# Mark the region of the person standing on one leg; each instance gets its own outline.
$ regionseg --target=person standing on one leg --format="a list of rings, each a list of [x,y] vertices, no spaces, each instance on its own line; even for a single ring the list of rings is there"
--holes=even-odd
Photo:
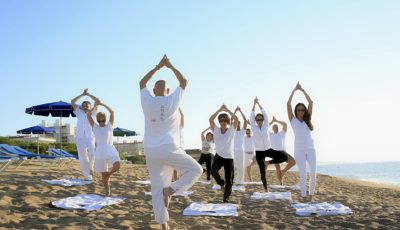
[[[210,127],[206,128],[208,129],[203,130],[201,134],[202,146],[200,158],[198,162],[201,166],[204,163],[206,163],[206,169],[205,171],[203,168],[203,173],[206,171],[207,177],[207,181],[211,180],[210,176],[211,174],[211,165],[213,157],[215,154],[215,147],[214,136],[212,132],[207,132],[209,133],[205,134],[209,129],[210,131]]]
[[[235,109],[234,115],[235,113],[235,116],[237,112],[240,112],[242,116],[243,120],[243,126],[241,129],[240,125],[240,121],[238,121],[234,142],[234,163],[236,170],[236,177],[235,182],[238,184],[243,184],[244,182],[244,141],[247,124],[247,120],[245,116],[241,110],[239,106]]]
[[[270,141],[268,133],[269,126],[268,117],[265,111],[259,102],[257,96],[254,100],[252,111],[250,118],[250,121],[253,133],[254,140],[256,152],[256,160],[259,167],[261,179],[263,183],[264,189],[268,193],[268,189],[266,175],[266,170],[269,164],[278,164],[288,160],[287,152],[279,151],[275,150],[271,148]],[[255,115],[255,108],[257,104],[262,113]],[[271,159],[273,160],[265,161],[265,157],[273,158]]]
[[[244,166],[246,167],[246,171],[247,177],[251,183],[252,181],[251,170],[251,166],[256,162],[255,159],[255,150],[254,141],[251,133],[251,129],[247,128],[246,131],[246,135],[244,141],[244,149],[245,153],[244,162]]]
[[[147,168],[150,174],[152,202],[155,219],[163,229],[169,229],[168,223],[169,219],[168,207],[171,196],[174,192],[186,190],[192,186],[202,174],[202,168],[197,162],[180,148],[180,118],[178,110],[187,84],[187,80],[170,62],[165,54],[159,64],[143,77],[140,82],[141,102],[144,114],[145,124],[144,144],[145,150]],[[172,71],[179,82],[177,89],[170,95],[166,80],[160,80],[156,82],[153,90],[154,96],[152,96],[146,85],[156,72],[165,66]],[[182,176],[176,181],[171,183],[173,168],[182,172]]]
[[[294,132],[295,139],[294,152],[295,157],[299,169],[300,177],[301,196],[303,197],[303,200],[307,200],[307,188],[306,184],[307,176],[307,167],[306,165],[308,162],[310,173],[309,195],[308,200],[313,202],[313,197],[315,192],[316,182],[316,153],[313,139],[311,133],[314,128],[311,120],[313,109],[313,102],[308,94],[302,87],[298,82],[290,96],[287,103],[287,110],[289,119]],[[296,91],[299,91],[303,93],[308,103],[308,108],[305,104],[301,103],[296,104],[293,114],[292,104],[292,100],[293,96]]]
[[[107,119],[106,114],[102,112],[98,112],[96,115],[97,125],[92,118],[92,109],[87,113],[87,117],[90,124],[93,128],[94,133],[96,142],[95,155],[95,163],[96,172],[102,174],[102,178],[104,187],[106,192],[106,195],[110,196],[111,192],[110,183],[109,183],[111,175],[118,171],[120,168],[120,159],[119,154],[117,150],[113,144],[113,136],[114,116],[114,112],[111,108],[97,100],[95,103],[95,108],[97,104],[98,105],[104,106],[110,114],[109,122],[106,124]],[[109,172],[109,166],[113,166]]]
[[[278,125],[274,124],[272,127],[273,132],[269,132],[271,143],[271,145],[272,149],[281,151],[285,151],[285,137],[287,130],[287,125],[285,122],[277,120],[274,115],[272,121],[269,123],[270,127],[273,123],[277,123],[282,126],[282,130],[280,132]],[[288,160],[286,165],[284,169],[282,170],[281,171],[280,164],[275,164],[278,181],[279,181],[280,185],[283,185],[283,178],[286,172],[293,167],[296,163],[296,162],[293,157],[289,154],[287,154],[288,156]]]
[[[235,135],[235,131],[237,127],[238,122],[238,118],[225,106],[227,105],[222,105],[220,109],[215,112],[209,119],[210,126],[213,131],[215,139],[216,150],[216,154],[213,161],[211,169],[211,173],[217,184],[221,186],[221,191],[224,193],[222,201],[226,203],[230,201],[228,199],[232,191],[232,187],[234,176],[234,167],[233,162],[234,156],[233,151],[233,147]],[[222,179],[218,171],[224,166],[225,180]],[[220,128],[216,126],[214,119],[218,116]],[[229,126],[231,119],[229,118],[229,114],[232,119],[232,124],[233,125]]]
[[[184,121],[184,115],[181,109],[182,108],[179,108],[180,118],[180,128],[179,132],[180,138],[180,147],[183,151],[184,149],[183,142],[184,144],[183,137]],[[173,171],[173,177],[174,181],[178,180],[178,172],[175,168]]]
[[[77,118],[76,135],[76,143],[80,165],[81,170],[83,175],[86,180],[93,180],[94,164],[94,143],[95,141],[93,132],[86,115],[91,108],[91,103],[88,101],[83,101],[80,107],[77,102],[81,97],[86,96],[90,97],[90,98],[95,101],[99,99],[88,93],[88,89],[84,89],[83,93],[71,100],[72,107]]]

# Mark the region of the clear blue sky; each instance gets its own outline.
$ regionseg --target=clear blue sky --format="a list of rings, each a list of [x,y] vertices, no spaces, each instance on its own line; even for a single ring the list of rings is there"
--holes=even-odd
[[[24,114],[24,109],[29,106],[59,100],[69,101],[85,88],[116,110],[116,125],[143,133],[144,123],[140,103],[138,82],[159,60],[166,52],[174,65],[188,78],[189,83],[182,107],[186,116],[185,141],[187,148],[200,148],[200,131],[208,126],[208,118],[223,102],[233,109],[239,104],[248,115],[254,97],[258,96],[269,114],[287,121],[286,101],[297,80],[301,82],[315,102],[314,115],[316,147],[319,161],[381,161],[400,160],[400,148],[398,143],[400,84],[400,1],[390,1],[242,1],[13,1],[0,1],[0,53],[1,105],[0,135],[14,135],[16,130],[38,124],[44,118]],[[155,79],[167,79],[171,88],[176,88],[177,82],[169,71],[161,71]],[[286,142],[289,152],[293,152],[293,136],[290,127]],[[304,100],[301,96],[296,96],[294,102]],[[55,118],[46,118],[52,123]]]

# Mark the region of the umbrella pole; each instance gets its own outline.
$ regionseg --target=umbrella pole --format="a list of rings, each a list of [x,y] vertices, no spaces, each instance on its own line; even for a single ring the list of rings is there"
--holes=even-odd
[[[37,139],[37,154],[39,154],[39,142],[40,134],[38,134]]]
[[[62,129],[61,124],[62,126],[62,116],[60,116],[59,124],[60,132],[60,153],[61,155],[62,147]]]

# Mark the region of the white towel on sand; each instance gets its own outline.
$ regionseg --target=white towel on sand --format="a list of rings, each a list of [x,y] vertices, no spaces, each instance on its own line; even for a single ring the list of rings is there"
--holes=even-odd
[[[323,203],[297,203],[292,205],[292,207],[296,209],[296,214],[300,216],[322,215],[345,215],[352,214],[352,210],[348,207],[338,202],[329,203],[325,202],[321,202]]]
[[[192,194],[194,192],[192,191],[185,191],[179,192],[180,191],[176,192],[172,195],[175,196],[182,196],[186,197]],[[145,195],[151,195],[151,192],[145,192]]]
[[[245,187],[241,185],[242,186],[239,186],[235,185],[237,186],[232,186],[232,190],[235,191],[240,191],[244,192],[245,191]],[[221,188],[221,186],[217,184],[215,185],[213,185],[212,189],[215,190],[220,190]]]
[[[206,184],[211,184],[211,179],[210,181],[204,180],[200,180],[200,178],[197,182],[197,183]]]
[[[287,200],[291,201],[292,200],[291,196],[291,192],[254,192],[251,196],[250,198],[253,200],[261,200],[259,199],[266,200],[271,200],[269,201],[278,200]]]
[[[256,182],[244,182],[244,185],[262,185],[262,182],[258,181]]]
[[[135,181],[135,183],[140,184],[146,185],[150,185],[152,183],[148,180],[144,180],[146,181]]]
[[[292,186],[286,185],[270,185],[270,188],[273,189],[280,190],[285,189],[296,190],[300,190],[300,186],[296,185]]]
[[[63,199],[51,202],[52,205],[59,208],[64,209],[77,209],[90,211],[99,210],[104,207],[104,206],[109,205],[117,204],[126,199],[122,197],[105,197],[93,194],[81,194],[76,196],[72,197],[63,198]]]
[[[193,203],[183,210],[183,215],[188,216],[238,216],[238,212],[237,211],[238,205],[229,203],[215,204],[211,203],[207,204],[197,203]]]
[[[67,187],[74,186],[78,186],[90,184],[94,181],[86,180],[84,180],[76,178],[62,178],[64,179],[56,180],[41,180],[43,181],[50,184],[55,185],[61,185]]]

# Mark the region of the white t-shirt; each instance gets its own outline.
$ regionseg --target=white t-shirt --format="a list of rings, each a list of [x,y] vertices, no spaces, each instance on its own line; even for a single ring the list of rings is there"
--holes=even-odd
[[[79,106],[78,105],[74,111],[75,116],[76,114],[77,119],[76,134],[76,138],[94,138],[94,134],[93,133],[92,128],[88,120],[86,112]],[[95,119],[95,113],[93,110],[92,115],[94,121]]]
[[[252,128],[254,141],[256,151],[263,151],[271,148],[268,131],[269,129],[269,122],[268,117],[265,111],[266,110],[261,110],[264,117],[264,122],[263,126],[259,127],[256,123],[255,118],[255,113],[253,110],[250,117],[250,123]]]
[[[221,129],[219,127],[215,126],[213,131],[216,149],[216,153],[220,156],[227,159],[234,159],[233,149],[234,145],[235,129],[234,131],[233,126],[229,127],[224,134],[221,133]]]
[[[246,134],[246,130],[242,130],[238,131],[236,129],[236,132],[234,142],[234,152],[239,153],[243,153],[244,151],[244,138]]]
[[[293,129],[295,138],[295,149],[307,149],[314,148],[314,142],[309,128],[305,122],[302,122],[295,117],[291,120],[291,125]]]
[[[244,149],[245,153],[252,152],[254,153],[255,152],[255,148],[253,136],[249,137],[246,135],[244,138]]]
[[[141,90],[141,102],[145,120],[145,126],[144,143],[145,147],[158,147],[167,144],[173,144],[178,147],[180,147],[180,115],[178,110],[184,91],[180,86],[173,93],[168,96],[152,96],[146,87]]]
[[[283,130],[277,133],[272,132],[268,133],[270,134],[271,148],[275,150],[285,150],[285,134],[286,134]]]
[[[215,155],[215,143],[213,141],[209,141],[205,140],[202,143],[202,148],[201,153],[209,154],[210,153],[214,155]]]
[[[109,123],[107,123],[104,127],[100,127],[99,125],[95,123],[93,126],[93,132],[95,137],[96,147],[96,148],[100,146],[107,145],[113,145],[113,126]]]

